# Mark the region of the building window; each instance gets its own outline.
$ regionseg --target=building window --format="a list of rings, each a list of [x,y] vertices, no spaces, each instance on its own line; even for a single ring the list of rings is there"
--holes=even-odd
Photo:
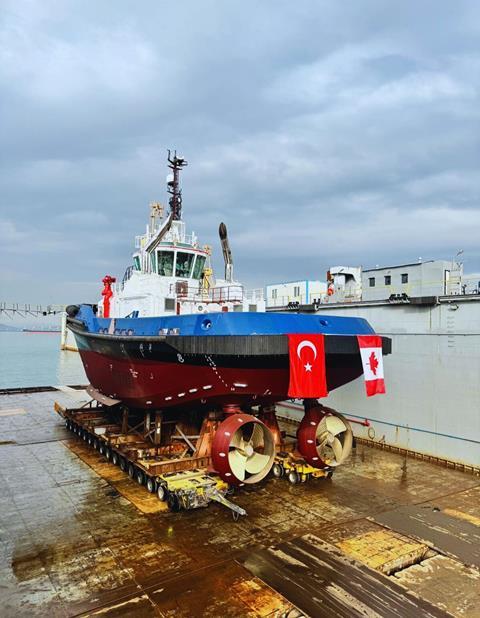
[[[375,287],[375,277],[370,277],[369,280],[369,287]]]
[[[404,284],[408,283],[408,273],[405,273],[401,274],[401,283]]]
[[[385,278],[385,284],[386,286],[390,286],[391,284],[391,277],[390,275],[386,275]]]
[[[300,286],[294,286],[294,297],[299,297],[300,295]]]
[[[272,293],[271,295],[272,299],[276,300],[277,298],[277,289],[272,289]]]

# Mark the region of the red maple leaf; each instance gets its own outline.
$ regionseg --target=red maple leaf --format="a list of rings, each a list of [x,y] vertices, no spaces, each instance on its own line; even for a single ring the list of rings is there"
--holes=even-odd
[[[379,364],[374,352],[372,351],[369,357],[369,363],[371,370],[374,375],[376,375],[377,369]]]

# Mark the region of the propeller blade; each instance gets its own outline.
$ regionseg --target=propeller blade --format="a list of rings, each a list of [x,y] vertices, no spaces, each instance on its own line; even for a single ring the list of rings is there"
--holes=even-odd
[[[250,443],[251,443],[253,448],[255,449],[260,446],[264,446],[264,434],[263,429],[261,425],[257,423],[255,423],[252,434],[250,439]]]
[[[236,431],[235,431],[231,439],[229,446],[230,448],[232,447],[237,448],[244,449],[245,445],[245,443],[243,437],[242,429],[240,428]]]
[[[268,464],[270,460],[270,456],[259,453],[255,453],[246,461],[246,471],[251,474],[256,474],[262,471]]]
[[[326,430],[325,432],[316,438],[317,442],[317,449],[320,448],[321,448],[327,443],[328,439],[328,433]]]
[[[330,415],[326,417],[326,424],[328,431],[334,435],[338,435],[338,434],[343,432],[347,429],[343,421],[337,416]]]
[[[343,448],[342,444],[338,438],[335,438],[331,446],[332,447],[335,458],[337,464],[341,462],[343,457]]]
[[[247,461],[247,457],[238,450],[234,450],[229,453],[228,458],[229,464],[232,472],[238,480],[243,481],[245,478],[245,474]]]

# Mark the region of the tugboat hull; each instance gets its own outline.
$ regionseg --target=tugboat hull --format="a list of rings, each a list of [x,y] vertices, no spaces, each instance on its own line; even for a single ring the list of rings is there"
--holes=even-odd
[[[69,318],[69,328],[74,332],[87,376],[93,386],[106,396],[121,400],[131,407],[148,409],[197,406],[203,404],[236,404],[244,406],[274,403],[288,398],[289,376],[288,338],[286,334],[212,335],[170,335],[150,336],[120,335],[91,332],[86,324],[75,318]],[[356,335],[325,335],[326,372],[327,388],[331,391],[359,377],[363,373]],[[390,339],[383,338],[384,355],[390,352]]]

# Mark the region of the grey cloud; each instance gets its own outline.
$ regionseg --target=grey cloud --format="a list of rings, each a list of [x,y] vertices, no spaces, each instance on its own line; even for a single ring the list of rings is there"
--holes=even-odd
[[[184,176],[185,216],[204,243],[213,244],[220,267],[216,232],[220,218],[228,223],[238,274],[251,285],[299,277],[322,278],[330,263],[371,264],[409,261],[418,257],[450,257],[461,245],[469,270],[480,269],[479,220],[479,9],[476,2],[418,3],[282,1],[227,3],[215,1],[147,2],[135,7],[129,2],[51,2],[5,2],[0,30],[0,131],[3,139],[0,160],[0,300],[63,302],[96,299],[105,272],[121,276],[129,260],[134,235],[143,232],[150,200],[166,201],[164,186],[166,147],[177,147],[190,161]]]

